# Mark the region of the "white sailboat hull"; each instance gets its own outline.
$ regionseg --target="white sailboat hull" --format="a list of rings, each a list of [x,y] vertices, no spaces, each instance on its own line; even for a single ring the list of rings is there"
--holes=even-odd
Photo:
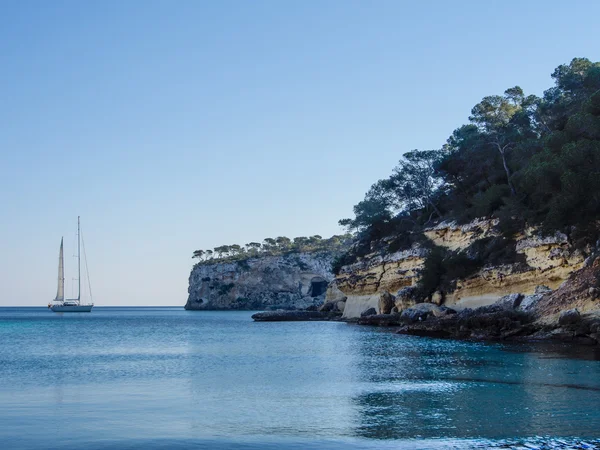
[[[91,312],[93,304],[85,305],[66,305],[56,304],[49,307],[52,311],[57,312]]]

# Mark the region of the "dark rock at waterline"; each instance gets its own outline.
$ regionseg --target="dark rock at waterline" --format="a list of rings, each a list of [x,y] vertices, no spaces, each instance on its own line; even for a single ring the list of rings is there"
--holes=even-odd
[[[530,327],[532,316],[521,311],[508,310],[500,305],[494,305],[475,309],[466,309],[454,314],[447,314],[437,317],[422,310],[421,315],[415,314],[406,318],[411,320],[415,317],[421,317],[421,319],[407,323],[399,329],[398,333],[424,336],[487,339],[503,339],[522,334],[530,334],[535,330]],[[426,314],[424,320],[422,314]]]
[[[332,302],[326,302],[318,308],[318,311],[323,312],[330,312],[334,310],[336,305]]]
[[[334,320],[341,317],[341,313],[329,313],[317,311],[267,311],[258,313],[251,316],[254,321],[311,321]]]
[[[361,318],[363,318],[371,315],[375,315],[377,314],[377,310],[375,308],[371,307],[361,313]]]
[[[400,314],[373,314],[375,315],[370,315],[359,318],[357,322],[360,325],[390,326],[396,326],[400,325]]]
[[[441,317],[451,314],[455,314],[457,312],[450,308],[439,306],[433,303],[418,303],[409,308],[405,309],[401,314],[401,320],[405,323],[412,323],[424,321],[430,316]]]
[[[427,320],[429,316],[438,317],[443,317],[449,315],[456,314],[456,311],[450,308],[438,306],[432,303],[421,303],[405,310],[400,314],[395,307],[390,314],[365,314],[374,308],[367,310],[361,317],[356,320],[356,324],[363,325],[388,326],[396,326],[407,323],[412,323]]]
[[[426,320],[432,311],[424,309],[409,308],[401,312],[401,319],[406,323],[413,323],[422,321]]]
[[[577,324],[581,319],[581,315],[577,309],[570,309],[562,312],[559,317],[558,322],[561,325],[568,325]]]

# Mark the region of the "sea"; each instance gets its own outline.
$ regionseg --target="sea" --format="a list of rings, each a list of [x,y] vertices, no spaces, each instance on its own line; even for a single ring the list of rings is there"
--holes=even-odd
[[[392,329],[361,326],[339,322],[253,322],[249,311],[186,311],[182,308],[96,308],[90,313],[54,313],[45,308],[0,308],[0,449],[337,449],[600,448],[600,349],[552,344],[515,344],[460,341],[398,335]]]

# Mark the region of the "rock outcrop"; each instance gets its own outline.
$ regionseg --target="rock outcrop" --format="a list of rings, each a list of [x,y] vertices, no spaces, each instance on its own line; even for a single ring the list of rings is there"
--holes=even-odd
[[[600,259],[592,263],[570,275],[568,279],[554,292],[546,286],[538,286],[534,293],[528,296],[513,294],[503,297],[492,305],[474,309],[466,308],[453,315],[437,316],[426,312],[437,307],[433,305],[423,308],[410,308],[401,313],[405,323],[397,333],[425,336],[479,339],[524,340],[556,340],[581,344],[600,345],[600,303],[595,294],[600,282]]]
[[[582,252],[571,247],[565,234],[559,233],[549,236],[542,236],[533,229],[528,229],[516,238],[515,252],[525,257],[525,262],[495,266],[486,265],[475,275],[464,280],[459,280],[453,293],[448,296],[448,303],[453,304],[457,307],[475,307],[493,303],[500,297],[512,293],[533,294],[537,285],[545,285],[554,290],[573,273],[583,267],[585,258]]]
[[[506,339],[533,329],[527,328],[533,320],[532,315],[519,311],[505,308],[498,305],[477,308],[477,310],[465,309],[455,314],[448,314],[441,316],[425,315],[423,311],[417,319],[411,318],[410,322],[398,329],[397,333],[423,336],[480,339]]]
[[[379,306],[380,294],[386,291],[392,293],[398,292],[402,288],[413,286],[418,280],[419,273],[424,263],[427,253],[426,249],[416,246],[411,249],[384,255],[373,255],[354,264],[342,267],[334,282],[330,285],[327,295],[339,295],[347,298],[344,313],[344,318],[352,318],[359,317],[362,312],[372,307],[378,310]],[[336,293],[330,294],[330,290]]]
[[[388,292],[385,291],[380,294],[378,309],[379,309],[379,314],[390,314],[392,309],[395,305],[395,297]]]
[[[545,237],[530,227],[510,242],[512,253],[518,256],[513,262],[495,264],[485,261],[480,269],[463,279],[456,279],[452,290],[448,292],[437,291],[427,298],[419,298],[416,287],[428,253],[428,245],[414,244],[411,248],[389,254],[371,254],[350,265],[343,266],[328,290],[328,296],[346,298],[343,318],[359,318],[362,312],[372,307],[380,311],[380,295],[387,291],[395,297],[395,312],[399,312],[418,303],[431,302],[458,310],[491,305],[508,294],[520,294],[525,309],[540,299],[540,294],[535,291],[537,286],[544,285],[549,289],[556,289],[574,272],[582,268],[586,259],[583,251],[572,248],[566,235],[559,233]],[[469,252],[475,243],[500,237],[497,220],[476,220],[463,226],[452,223],[443,223],[423,231],[424,237],[429,243],[454,252]]]
[[[271,310],[282,309],[287,310],[315,308],[323,304],[327,287],[334,277],[331,270],[333,256],[326,253],[295,253],[281,256],[265,256],[234,262],[210,264],[206,262],[195,265],[189,277],[188,299],[185,308],[189,310]]]
[[[354,263],[342,267],[335,277],[332,272],[333,255],[299,253],[282,256],[265,256],[236,262],[196,264],[190,276],[189,295],[186,309],[227,309],[268,310],[253,316],[256,321],[321,320],[346,320],[365,325],[398,326],[400,333],[445,337],[484,339],[553,339],[594,344],[600,343],[600,242],[582,249],[574,249],[566,235],[559,233],[545,237],[533,229],[525,230],[513,240],[501,239],[495,220],[478,220],[466,225],[443,223],[424,231],[421,239],[414,239],[411,248],[387,254],[383,251],[364,256]],[[444,254],[461,255],[479,263],[461,279],[450,280],[425,297],[417,285],[432,246],[444,247]],[[510,257],[496,260],[482,257],[481,248],[490,249],[489,242],[510,245],[506,253]]]

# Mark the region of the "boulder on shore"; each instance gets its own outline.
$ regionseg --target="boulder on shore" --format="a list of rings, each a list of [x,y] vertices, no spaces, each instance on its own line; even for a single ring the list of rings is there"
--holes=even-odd
[[[535,306],[542,298],[544,294],[531,294],[533,295],[528,295],[523,297],[517,309],[519,310],[526,311],[531,311]]]
[[[376,309],[372,307],[371,307],[361,313],[361,317],[364,317],[372,315],[376,315],[377,313]]]
[[[380,295],[378,306],[379,308],[379,314],[389,314],[394,306],[395,308],[395,297],[388,292],[384,290]]]
[[[401,311],[412,306],[416,304],[417,302],[416,298],[418,293],[418,290],[416,286],[408,286],[400,289],[395,297],[395,305],[398,310]]]
[[[581,314],[575,307],[574,309],[570,309],[562,312],[559,317],[558,322],[561,325],[568,325],[577,324],[581,319]]]
[[[439,306],[443,303],[444,299],[444,295],[440,290],[436,291],[432,294],[431,299],[432,303],[433,303]]]
[[[503,296],[493,304],[507,310],[517,309],[521,303],[522,299],[523,299],[523,295],[519,293],[514,293]]]
[[[411,323],[423,321],[427,319],[428,317],[433,315],[437,317],[445,315],[445,311],[449,310],[449,308],[443,308],[436,305],[432,303],[420,303],[413,306],[402,311],[401,318],[404,323]]]

